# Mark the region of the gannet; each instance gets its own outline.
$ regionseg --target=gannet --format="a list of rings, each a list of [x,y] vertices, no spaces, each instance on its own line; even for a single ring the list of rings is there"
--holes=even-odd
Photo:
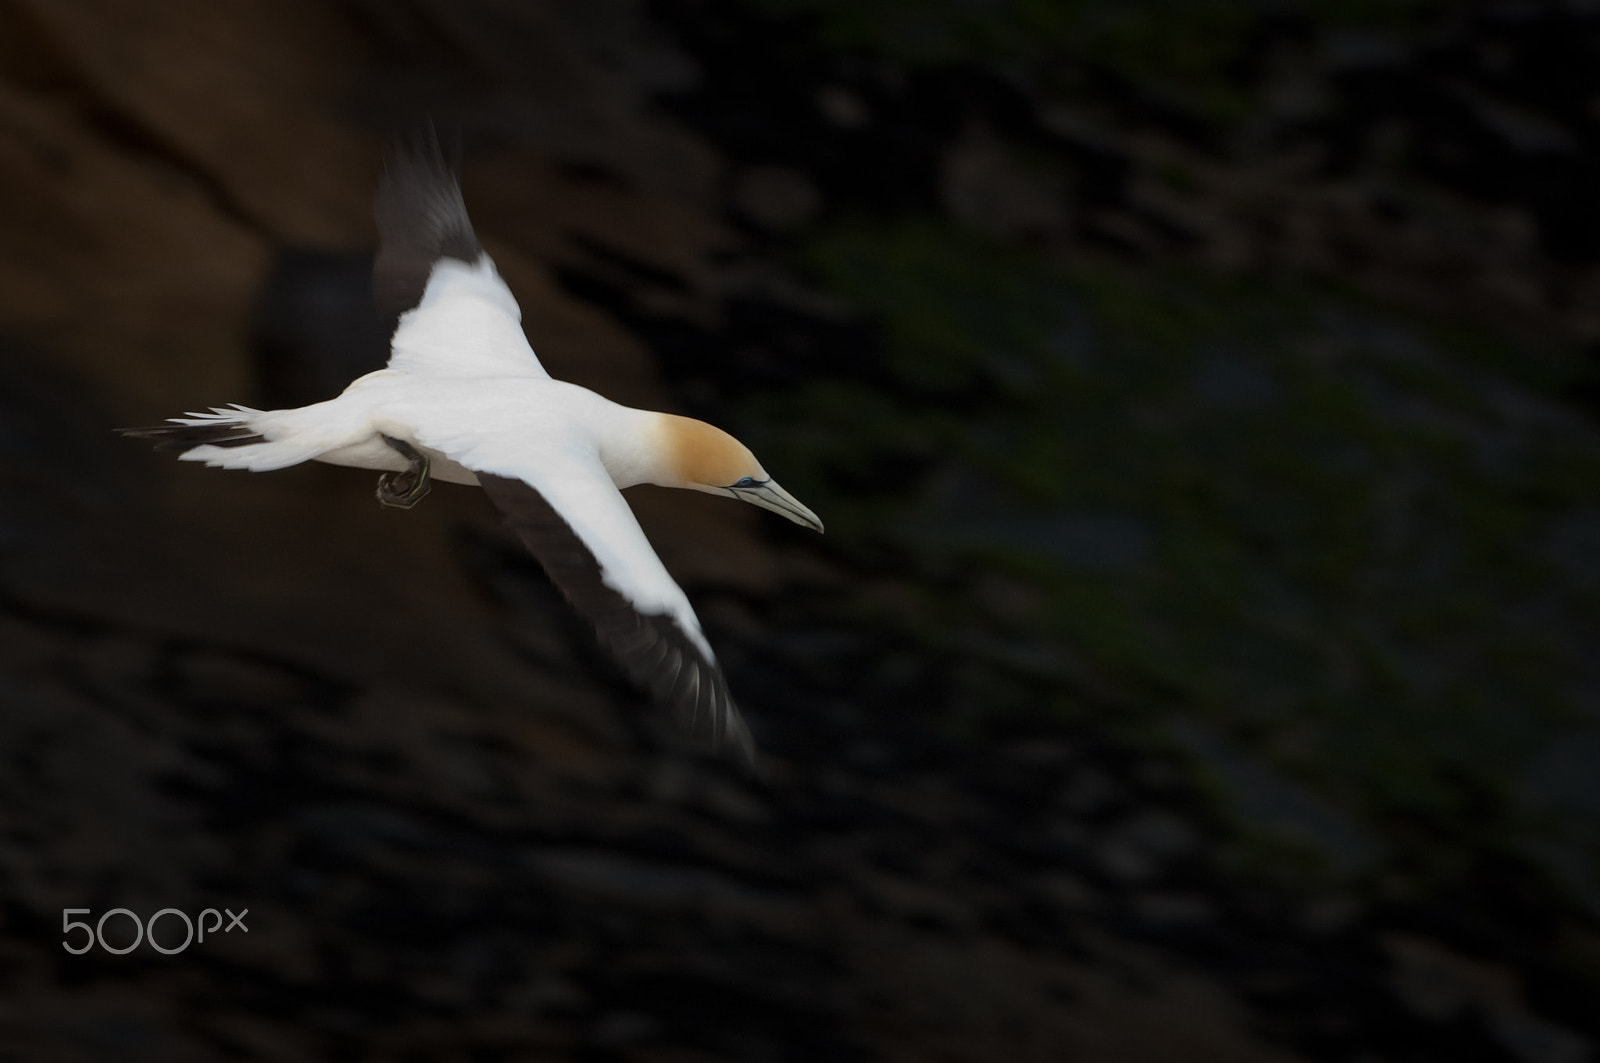
[[[732,748],[753,766],[756,748],[688,599],[657,557],[620,490],[643,483],[707,492],[760,506],[820,532],[824,526],[814,513],[777,484],[744,444],[710,424],[682,416],[625,407],[583,387],[551,378],[523,334],[520,307],[478,241],[468,217],[456,174],[431,133],[388,153],[374,206],[380,241],[372,278],[378,307],[395,324],[387,366],[355,380],[333,400],[293,409],[259,410],[236,404],[120,432],[212,467],[266,472],[309,461],[380,471],[377,494],[383,505],[409,509],[427,493],[431,480],[480,486],[575,610],[587,618],[626,674],[663,704],[695,735]]]

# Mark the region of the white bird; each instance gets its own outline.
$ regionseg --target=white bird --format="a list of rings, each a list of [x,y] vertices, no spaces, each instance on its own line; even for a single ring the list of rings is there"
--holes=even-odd
[[[374,267],[374,292],[382,311],[397,321],[387,367],[354,380],[337,398],[300,408],[264,411],[234,405],[121,432],[214,467],[266,472],[310,460],[379,471],[378,500],[409,509],[428,491],[430,479],[481,486],[575,610],[587,617],[627,675],[668,707],[697,736],[732,746],[753,765],[755,747],[689,601],[656,555],[619,490],[642,483],[696,490],[750,502],[821,532],[818,517],[772,480],[749,450],[730,435],[697,419],[624,407],[586,388],[550,378],[523,334],[519,306],[475,237],[454,172],[431,135],[388,156],[374,208],[381,242]]]

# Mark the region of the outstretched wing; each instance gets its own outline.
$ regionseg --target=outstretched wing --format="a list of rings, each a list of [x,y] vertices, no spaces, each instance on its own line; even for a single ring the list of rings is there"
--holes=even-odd
[[[390,367],[427,375],[516,375],[548,377],[521,330],[521,309],[478,241],[466,211],[455,167],[447,162],[431,126],[388,151],[374,207],[380,243],[374,263],[373,292],[380,311],[392,331]]]
[[[379,310],[392,329],[400,315],[420,304],[436,263],[445,257],[472,265],[483,254],[467,213],[455,167],[446,161],[432,125],[418,131],[409,141],[398,142],[386,155],[374,208],[380,243],[374,263],[373,292]]]
[[[480,484],[574,609],[593,623],[602,642],[632,681],[648,689],[692,735],[714,746],[732,745],[752,767],[757,762],[754,743],[688,602],[656,556],[624,499],[598,468],[598,477],[541,477],[538,488],[518,477],[476,470]]]

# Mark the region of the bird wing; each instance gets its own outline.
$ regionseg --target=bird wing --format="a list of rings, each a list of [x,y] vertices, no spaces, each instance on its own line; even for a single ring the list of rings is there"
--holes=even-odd
[[[528,375],[548,378],[522,331],[520,307],[478,241],[465,207],[456,167],[447,161],[431,126],[408,140],[399,142],[386,154],[374,210],[380,241],[373,268],[373,295],[392,335],[390,367],[435,375]]]
[[[379,309],[391,327],[403,313],[420,304],[436,262],[447,257],[466,263],[475,262],[483,253],[466,211],[455,166],[446,161],[435,131],[429,125],[410,139],[399,141],[387,151],[375,201],[374,213],[380,240],[373,271],[373,293]]]
[[[592,469],[569,469],[557,475],[546,464],[533,476],[514,463],[485,462],[476,454],[458,460],[474,471],[487,494],[574,609],[595,625],[599,638],[632,681],[649,690],[692,735],[714,746],[733,745],[752,766],[756,759],[755,746],[687,599],[657,557],[625,500],[596,461]]]

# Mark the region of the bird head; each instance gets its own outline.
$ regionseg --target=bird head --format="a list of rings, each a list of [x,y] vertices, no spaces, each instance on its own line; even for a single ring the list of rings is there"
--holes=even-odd
[[[776,483],[766,472],[747,447],[727,433],[707,423],[690,418],[667,414],[662,416],[668,481],[662,485],[687,488],[738,499],[776,512],[794,522],[821,532],[824,526],[815,514]]]

